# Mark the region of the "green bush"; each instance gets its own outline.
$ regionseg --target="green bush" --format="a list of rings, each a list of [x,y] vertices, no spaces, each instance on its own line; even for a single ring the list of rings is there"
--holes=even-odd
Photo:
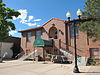
[[[96,63],[93,58],[88,58],[88,60],[86,66],[89,66],[97,64]]]

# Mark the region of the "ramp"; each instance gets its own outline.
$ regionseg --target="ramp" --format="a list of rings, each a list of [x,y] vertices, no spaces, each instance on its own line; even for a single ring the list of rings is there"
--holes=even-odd
[[[27,55],[23,55],[21,58],[17,59],[23,61],[26,59],[37,52],[37,50],[34,51]]]
[[[61,51],[64,55],[65,56],[67,57],[69,61],[73,61],[73,65],[75,61],[74,60],[74,55],[69,52],[66,51],[62,49],[60,49],[60,53]],[[87,61],[88,60],[84,57],[79,55],[77,55],[77,61],[78,65],[86,65]]]
[[[64,55],[65,56],[67,57],[69,61],[72,61],[73,59],[73,55],[69,52],[66,51],[62,49],[60,49],[60,53],[61,51]]]

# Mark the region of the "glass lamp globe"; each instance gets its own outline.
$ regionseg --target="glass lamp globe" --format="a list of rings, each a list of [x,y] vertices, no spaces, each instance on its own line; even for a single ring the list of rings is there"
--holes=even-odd
[[[78,9],[76,14],[78,15],[76,16],[82,16],[82,11],[79,9]]]
[[[71,16],[70,12],[67,12],[66,15],[67,18],[70,18]]]

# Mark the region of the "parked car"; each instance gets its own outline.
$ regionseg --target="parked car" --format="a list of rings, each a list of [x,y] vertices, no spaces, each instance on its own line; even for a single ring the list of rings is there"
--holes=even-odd
[[[67,57],[63,56],[55,56],[55,58],[53,58],[53,62],[56,63],[67,63],[68,60]]]

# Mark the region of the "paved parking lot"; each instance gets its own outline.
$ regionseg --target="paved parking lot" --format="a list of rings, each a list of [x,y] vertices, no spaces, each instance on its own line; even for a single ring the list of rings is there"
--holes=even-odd
[[[44,62],[40,62],[26,61],[19,61],[16,60],[12,61],[4,61],[4,63],[0,63],[0,75],[100,75],[100,66],[79,66],[80,72],[82,73],[74,73],[72,72],[73,68],[73,65],[71,64],[56,64],[49,62],[48,62],[45,64],[42,63]]]

